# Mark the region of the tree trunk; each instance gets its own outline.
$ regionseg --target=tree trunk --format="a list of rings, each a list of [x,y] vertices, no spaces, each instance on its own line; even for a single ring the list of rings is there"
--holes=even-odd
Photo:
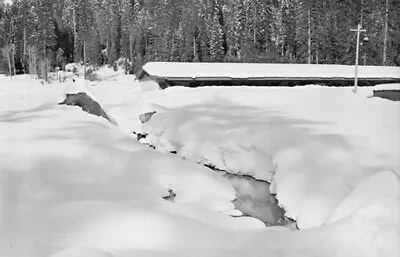
[[[38,74],[37,63],[37,57],[36,52],[33,52],[32,55],[32,73],[34,74]]]
[[[84,70],[84,79],[86,79],[86,38],[83,42],[83,54]]]
[[[129,40],[130,54],[130,60],[133,65],[133,38],[132,31],[129,36]]]
[[[363,22],[363,18],[364,6],[364,0],[361,0],[361,5],[360,18],[360,22],[359,22],[362,26]]]
[[[194,34],[193,39],[193,60],[196,61],[196,38]]]
[[[385,21],[384,32],[384,36],[383,54],[382,65],[386,65],[387,63],[387,50],[388,32],[388,18],[389,4],[389,0],[386,0],[385,15]]]
[[[28,67],[31,80],[33,77],[33,75],[35,71],[35,64],[34,57],[35,59],[33,47],[32,46],[28,46],[27,48],[28,62]]]
[[[16,69],[15,56],[14,52],[12,52],[12,56],[13,70],[14,76],[16,76]]]
[[[311,64],[311,57],[312,59],[311,54],[311,19],[310,10],[308,10],[308,64]]]
[[[26,60],[27,52],[27,48],[26,41],[27,43],[26,36],[26,29],[24,26],[23,39],[23,56],[22,60],[23,59],[22,63],[25,75],[27,71],[26,66]]]
[[[107,64],[112,64],[110,63],[111,57],[110,59],[111,55],[111,44],[110,40],[107,40],[107,49],[106,47],[107,51]]]
[[[30,77],[31,79],[32,77],[32,67],[31,56],[31,52],[29,49],[27,53],[28,55],[28,66]]]
[[[12,74],[11,63],[11,59],[9,55],[8,54],[8,59],[7,57],[8,61],[9,70],[10,80],[12,78]]]
[[[154,61],[157,61],[157,39],[155,36],[153,39],[153,47],[154,57]]]
[[[46,48],[47,42],[46,44],[46,39],[44,39],[44,44],[43,55],[42,66],[42,70],[43,80],[46,81],[47,81],[48,78],[47,77],[48,73],[47,75],[47,59]],[[46,34],[45,32],[44,34]]]
[[[257,13],[255,3],[254,6],[254,21],[253,36],[253,42],[255,46],[256,43],[257,27],[256,28],[257,20]]]
[[[73,13],[73,45],[73,57],[74,63],[76,63],[80,62],[80,56],[77,55],[80,55],[80,51],[78,45],[78,43],[80,47],[80,45],[78,41],[78,35],[76,25],[76,17],[75,8],[74,6]]]
[[[16,72],[15,57],[15,46],[14,43],[11,47],[11,57],[13,68],[14,76],[16,76]]]

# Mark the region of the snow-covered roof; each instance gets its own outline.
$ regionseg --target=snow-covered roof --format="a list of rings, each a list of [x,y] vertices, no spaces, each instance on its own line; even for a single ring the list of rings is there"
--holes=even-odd
[[[166,62],[148,62],[143,67],[143,71],[138,77],[139,80],[146,74],[154,77],[176,79],[182,78],[199,79],[213,79],[217,78],[222,79],[279,79],[286,78],[290,79],[294,78],[298,79],[307,78],[322,78],[326,79],[333,78],[340,78],[349,79],[354,78],[354,66],[350,65],[333,65],[311,64],[303,64],[249,63],[200,63]],[[378,66],[359,66],[358,78],[375,78],[400,79],[400,67]]]
[[[379,84],[373,87],[373,90],[376,91],[388,91],[393,90],[400,91],[400,83],[388,83],[386,84]]]

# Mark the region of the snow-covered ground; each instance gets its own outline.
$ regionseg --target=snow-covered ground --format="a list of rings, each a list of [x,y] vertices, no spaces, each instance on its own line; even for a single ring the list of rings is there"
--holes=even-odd
[[[142,92],[131,76],[117,75],[105,69],[98,74],[111,79],[100,82],[74,82],[46,84],[21,76],[14,79],[0,78],[0,256],[40,256],[67,257],[86,256],[344,256],[400,256],[400,108],[399,103],[372,97],[372,88],[360,88],[358,95],[353,94],[350,88],[326,88],[315,86],[288,88],[209,87],[192,89],[177,87],[161,91]],[[244,174],[272,182],[272,189],[289,216],[297,220],[300,231],[294,231],[281,227],[265,228],[261,221],[247,217],[230,217],[238,214],[232,203],[236,196],[233,186],[219,175],[196,163],[209,164],[234,174]],[[78,107],[56,105],[66,92],[84,90],[101,104],[117,126],[101,118],[87,114]],[[145,141],[157,147],[158,152],[139,143],[130,135],[134,131],[149,134]],[[148,123],[141,124],[139,114],[158,111]],[[174,202],[162,200],[170,191],[177,193]],[[172,155],[168,151],[176,151],[178,156]]]

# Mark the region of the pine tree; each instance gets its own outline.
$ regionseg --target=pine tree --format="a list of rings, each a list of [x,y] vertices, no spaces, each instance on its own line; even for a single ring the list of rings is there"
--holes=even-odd
[[[136,7],[135,9],[136,1],[134,0],[125,0],[122,2],[121,9],[121,44],[121,48],[124,55],[127,58],[132,62],[134,62],[134,31],[133,27],[134,28],[133,24],[135,23]]]
[[[42,64],[49,62],[49,58],[54,59],[55,52],[61,47],[64,51],[64,56],[68,58],[73,47],[75,62],[85,59],[85,63],[100,63],[103,57],[106,62],[110,64],[122,57],[127,57],[133,63],[140,65],[148,61],[216,61],[329,63],[354,64],[354,34],[349,31],[360,23],[367,30],[368,42],[362,42],[360,53],[366,64],[383,65],[400,65],[400,24],[400,2],[392,0],[365,0],[351,1],[329,0],[167,0],[159,1],[147,0],[15,0],[11,6],[0,1],[0,47],[7,45],[15,45],[13,64],[22,65],[26,71],[29,61],[28,46],[35,47]]]
[[[11,78],[12,76],[12,71],[11,56],[12,50],[11,45],[5,45],[0,49],[1,51],[1,53],[4,59],[6,59],[8,66],[9,70],[9,74]]]
[[[52,57],[48,55],[48,50],[54,45],[55,41],[54,27],[53,16],[53,10],[52,1],[40,0],[32,0],[32,15],[33,21],[36,26],[34,31],[31,32],[31,38],[34,44],[37,48],[39,53],[40,59],[40,65],[41,75],[43,80],[48,80],[49,64],[49,59]]]
[[[241,58],[241,52],[242,46],[245,42],[243,41],[246,17],[245,16],[244,1],[242,0],[237,0],[234,4],[231,8],[232,16],[232,22],[231,27],[230,34],[232,49],[231,53],[233,57],[238,59],[239,61]]]
[[[217,15],[214,15],[210,22],[210,32],[209,30],[210,37],[209,35],[210,39],[209,45],[210,43],[210,50],[209,48],[210,54],[210,60],[214,62],[220,62],[222,61],[224,57],[223,36],[223,30],[217,19]]]

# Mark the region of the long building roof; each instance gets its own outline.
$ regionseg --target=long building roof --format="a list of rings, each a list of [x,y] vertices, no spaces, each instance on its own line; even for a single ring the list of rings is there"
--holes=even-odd
[[[188,79],[197,80],[204,80],[244,79],[248,80],[257,79],[308,79],[312,78],[329,79],[349,79],[354,78],[355,67],[352,65],[336,65],[314,64],[283,64],[267,63],[269,64],[259,63],[194,63],[172,62],[149,62],[144,65],[141,72],[138,77],[139,80],[146,74],[152,77],[170,80]],[[358,75],[360,79],[364,78],[391,79],[400,80],[400,67],[388,66],[359,66]]]

